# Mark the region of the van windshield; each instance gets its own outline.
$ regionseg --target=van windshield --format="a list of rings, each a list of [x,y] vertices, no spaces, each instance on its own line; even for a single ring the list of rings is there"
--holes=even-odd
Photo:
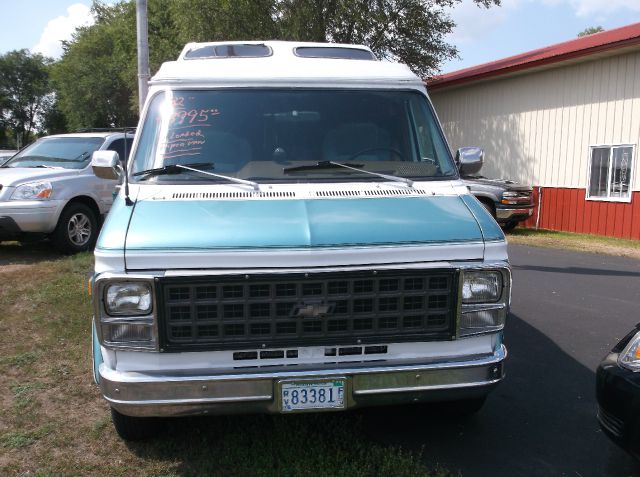
[[[212,181],[216,178],[189,171],[179,174],[144,175],[143,171],[181,164],[198,164],[210,171],[243,179],[281,181],[348,180],[379,181],[384,179],[343,167],[321,167],[328,162],[345,163],[360,169],[419,180],[456,177],[458,173],[426,97],[415,91],[389,90],[311,90],[235,89],[231,90],[166,90],[156,95],[150,103],[131,169],[133,179],[157,182]]]

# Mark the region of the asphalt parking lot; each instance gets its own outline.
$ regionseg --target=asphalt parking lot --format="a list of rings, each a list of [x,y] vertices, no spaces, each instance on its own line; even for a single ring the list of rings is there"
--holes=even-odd
[[[410,407],[390,409],[379,414],[368,409],[365,420],[370,434],[385,442],[423,450],[423,458],[430,463],[437,462],[452,470],[459,470],[463,476],[610,476],[614,477],[640,475],[640,465],[612,443],[600,430],[596,421],[595,370],[602,357],[640,320],[640,261],[618,257],[521,246],[510,246],[514,283],[511,315],[507,325],[505,341],[509,349],[506,380],[494,391],[479,414],[469,419],[459,420]]]

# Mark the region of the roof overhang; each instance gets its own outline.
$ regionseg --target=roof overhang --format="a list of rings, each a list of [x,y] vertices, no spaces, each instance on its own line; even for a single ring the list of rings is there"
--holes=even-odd
[[[548,69],[560,67],[581,62],[590,61],[640,50],[640,23],[620,28],[535,50],[499,60],[434,77],[425,82],[430,92],[453,89],[471,83],[483,82]]]

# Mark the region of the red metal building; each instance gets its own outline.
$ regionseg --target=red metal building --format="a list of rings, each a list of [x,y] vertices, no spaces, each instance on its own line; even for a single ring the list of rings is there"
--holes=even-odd
[[[640,22],[439,76],[428,81],[427,86],[452,148],[476,145],[485,148],[485,166],[482,172],[484,176],[509,178],[534,185],[539,205],[528,225],[547,229],[596,234],[640,240],[640,169],[637,165],[640,139]]]

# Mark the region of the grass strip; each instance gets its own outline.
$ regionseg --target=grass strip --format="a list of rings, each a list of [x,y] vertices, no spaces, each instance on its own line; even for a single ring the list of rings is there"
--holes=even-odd
[[[517,228],[507,234],[508,243],[513,244],[561,249],[628,257],[636,259],[640,259],[640,241],[636,240],[630,240],[586,234],[581,234],[566,232],[561,232],[539,229],[521,228]]]

